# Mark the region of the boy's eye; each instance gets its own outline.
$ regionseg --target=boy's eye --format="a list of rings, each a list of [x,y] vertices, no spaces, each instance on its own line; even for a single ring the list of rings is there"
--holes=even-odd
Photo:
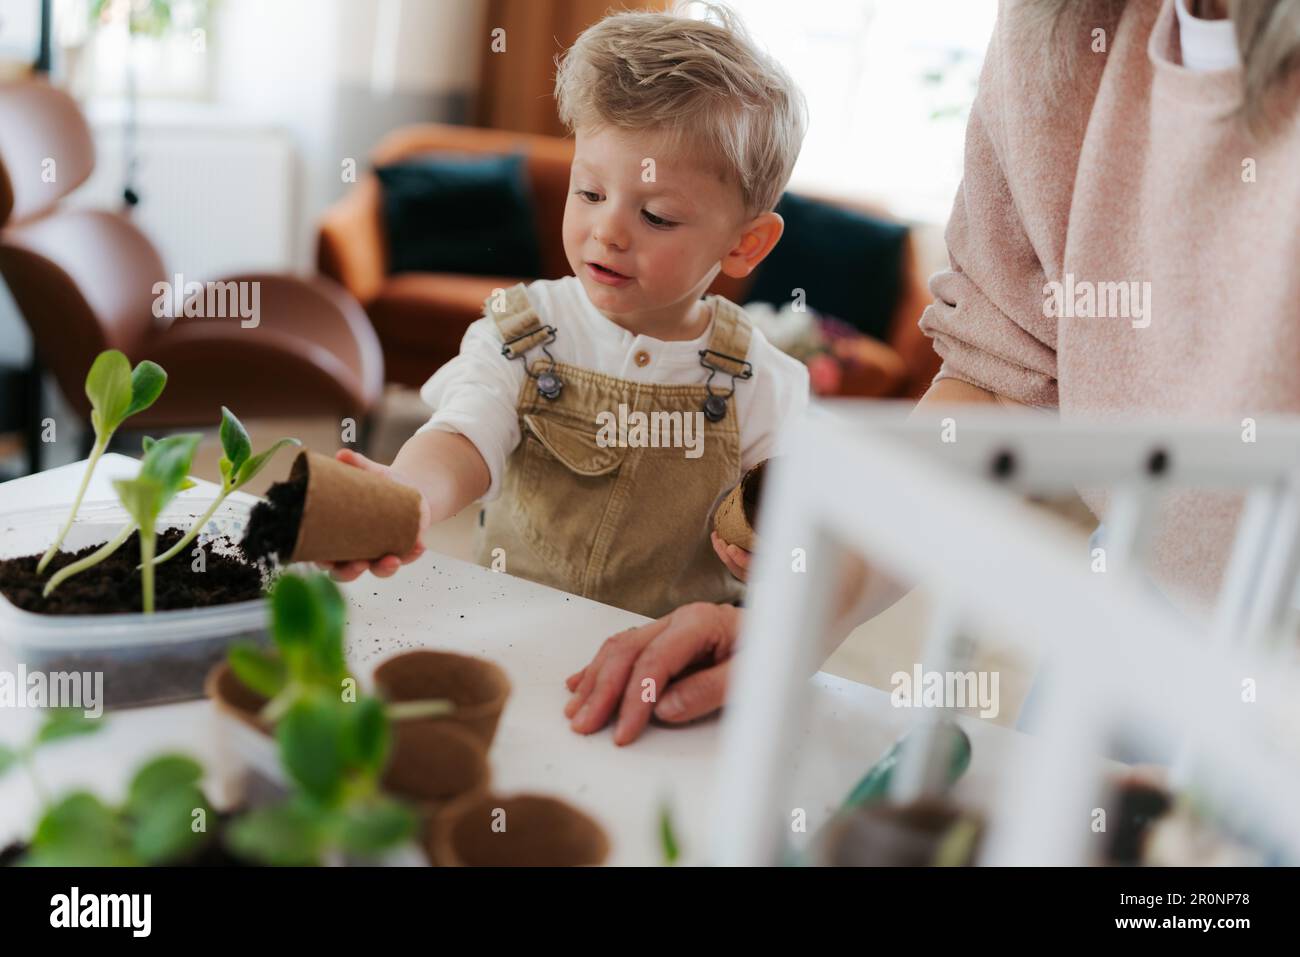
[[[643,210],[643,216],[650,225],[660,228],[665,228],[677,225],[674,221],[670,221],[651,213],[647,210]]]
[[[585,200],[589,202],[597,202],[599,199],[599,195],[592,191],[579,189],[574,192]]]

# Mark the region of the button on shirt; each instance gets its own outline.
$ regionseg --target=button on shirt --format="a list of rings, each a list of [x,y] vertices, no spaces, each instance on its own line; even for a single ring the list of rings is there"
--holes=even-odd
[[[435,412],[419,431],[435,429],[463,434],[475,445],[488,466],[492,480],[483,501],[498,497],[506,460],[521,439],[516,403],[526,374],[523,359],[508,360],[501,354],[501,338],[493,320],[484,316],[468,326],[458,355],[444,365],[421,387],[420,396]],[[703,386],[709,374],[700,364],[699,352],[706,348],[713,329],[712,323],[697,340],[665,341],[629,332],[600,313],[589,299],[576,276],[556,280],[539,280],[526,286],[527,297],[542,322],[557,327],[557,339],[547,347],[555,361],[631,381]],[[739,381],[733,398],[739,422],[742,470],[776,454],[778,434],[784,424],[803,414],[809,403],[809,380],[806,366],[772,346],[757,329],[752,329],[748,358],[755,372],[751,380]],[[730,389],[730,379],[714,378],[715,389],[723,394]],[[526,354],[529,365],[543,356],[537,347]]]

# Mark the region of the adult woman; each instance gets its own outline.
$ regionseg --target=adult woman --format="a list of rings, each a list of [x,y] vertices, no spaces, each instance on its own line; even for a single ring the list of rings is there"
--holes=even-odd
[[[1300,117],[1300,0],[1003,0],[967,131],[964,178],[946,231],[951,267],[930,280],[936,300],[920,320],[945,364],[922,403],[1000,402],[1059,409],[1062,417],[1121,415],[1255,416],[1272,412],[1300,412]],[[588,666],[569,679],[568,715],[576,732],[591,733],[619,714],[614,741],[628,744],[654,714],[666,721],[691,720],[720,706],[742,612],[726,606],[692,605],[608,641]],[[1171,592],[1202,602],[1217,586],[1236,509],[1233,502],[1181,493],[1152,554],[1152,572]],[[640,678],[653,675],[662,692],[654,705],[640,701]],[[1085,496],[1097,514],[1104,514],[1104,498]]]

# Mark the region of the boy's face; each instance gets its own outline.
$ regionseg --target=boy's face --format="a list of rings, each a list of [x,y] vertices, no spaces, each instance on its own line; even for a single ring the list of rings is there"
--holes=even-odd
[[[570,187],[563,223],[563,241],[568,262],[595,306],[608,316],[661,315],[678,307],[688,310],[709,286],[722,264],[741,242],[747,225],[740,189],[699,164],[670,154],[655,135],[607,129],[576,132]]]

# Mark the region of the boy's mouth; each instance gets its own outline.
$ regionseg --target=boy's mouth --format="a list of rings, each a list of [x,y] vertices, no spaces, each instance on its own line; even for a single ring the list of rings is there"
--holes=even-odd
[[[602,283],[612,285],[621,285],[633,278],[618,272],[605,265],[595,262],[587,262],[586,265],[593,279]]]

